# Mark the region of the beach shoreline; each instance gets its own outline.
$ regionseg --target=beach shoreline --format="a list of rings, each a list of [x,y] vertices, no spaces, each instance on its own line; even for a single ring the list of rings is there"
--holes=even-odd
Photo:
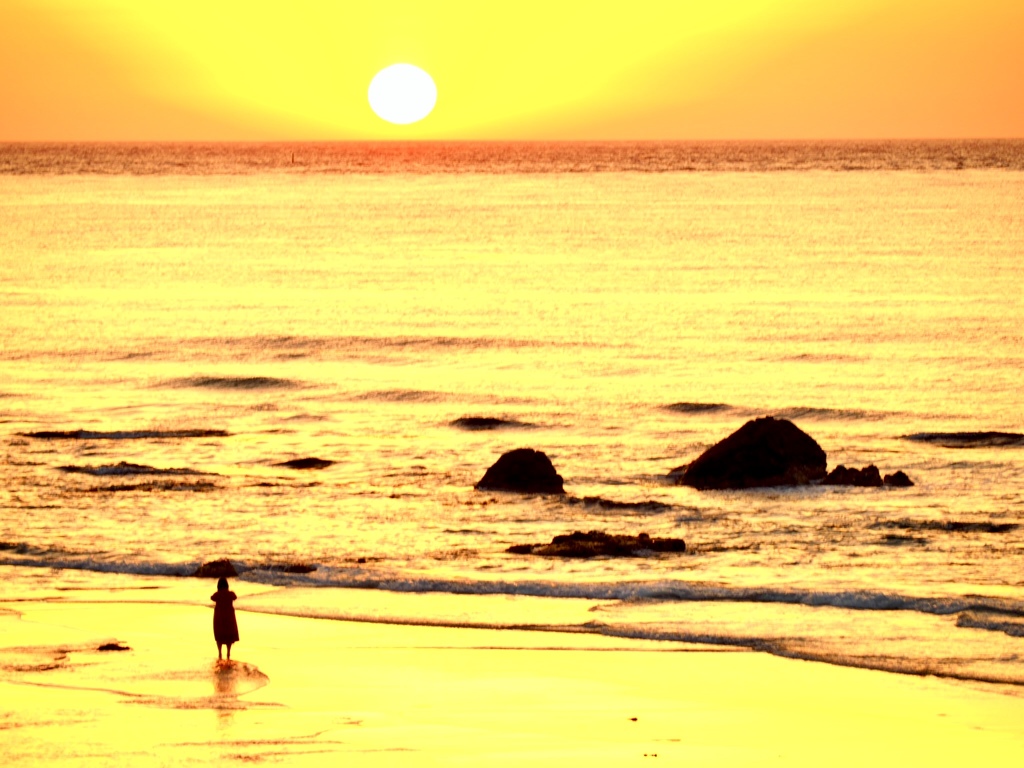
[[[96,588],[59,596],[6,596],[0,603],[0,686],[3,690],[0,749],[8,766],[135,763],[144,766],[268,761],[294,765],[319,764],[335,755],[350,764],[443,765],[464,764],[621,765],[656,757],[702,765],[864,763],[1013,764],[1024,748],[1024,698],[1010,690],[787,659],[751,651],[565,633],[399,625],[238,612],[241,637],[230,664],[217,665],[208,606],[183,599],[199,585],[193,580],[162,580],[159,596],[146,580],[134,579],[123,588]],[[241,595],[266,591],[266,586],[234,582]],[[132,650],[101,652],[98,646],[116,641]]]

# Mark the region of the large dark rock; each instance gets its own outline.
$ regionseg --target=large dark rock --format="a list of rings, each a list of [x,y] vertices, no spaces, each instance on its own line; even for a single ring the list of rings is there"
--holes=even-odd
[[[913,481],[901,470],[894,473],[884,475],[883,482],[885,486],[896,487],[910,487],[914,486]]]
[[[836,485],[866,487],[878,487],[883,485],[883,480],[878,469],[875,465],[870,465],[862,469],[848,468],[843,465],[839,465],[829,473],[821,483],[825,485]]]
[[[230,561],[226,559],[211,561],[203,564],[192,574],[194,577],[205,578],[237,577],[238,573]]]
[[[528,544],[511,546],[506,551],[513,554],[528,554],[551,557],[584,558],[599,556],[630,557],[638,557],[660,552],[681,553],[686,551],[685,540],[673,538],[653,538],[644,532],[636,536],[610,534],[597,530],[585,533],[578,531],[571,534],[555,536],[549,544]]]
[[[826,454],[814,439],[787,420],[768,416],[747,422],[738,430],[706,451],[689,465],[683,473],[676,478],[676,483],[702,489],[736,489],[807,484],[824,478],[826,473]]]
[[[509,491],[527,493],[564,494],[563,478],[558,475],[549,458],[542,452],[527,448],[519,448],[503,454],[486,472],[484,476],[475,486],[476,490]]]

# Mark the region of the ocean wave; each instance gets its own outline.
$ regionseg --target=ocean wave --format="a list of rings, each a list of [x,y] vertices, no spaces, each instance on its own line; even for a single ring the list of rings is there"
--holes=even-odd
[[[984,140],[759,141],[515,142],[432,142],[413,145],[405,142],[149,143],[0,143],[0,174],[24,175],[53,174],[150,175],[354,174],[363,175],[394,174],[480,173],[492,175],[618,172],[660,173],[671,172],[770,172],[820,170],[838,172],[963,170],[968,169],[1024,169],[1024,146],[1020,140]]]
[[[37,439],[58,440],[121,440],[144,439],[183,439],[190,438],[223,437],[230,436],[226,430],[212,429],[150,430],[116,431],[94,431],[81,429],[69,431],[42,431],[18,433],[18,436]]]
[[[996,611],[1003,615],[1024,617],[1024,600],[979,595],[926,597],[871,590],[822,590],[776,587],[738,587],[700,582],[678,581],[564,583],[566,582],[435,579],[376,574],[353,562],[352,566],[331,566],[318,563],[317,571],[307,575],[257,570],[263,559],[251,565],[231,558],[242,580],[286,586],[326,587],[357,589],[375,589],[399,593],[433,593],[463,595],[499,595],[624,601],[773,603],[811,607],[829,607],[863,611],[909,611],[948,617],[966,611]],[[0,564],[33,566],[137,574],[163,573],[169,575],[185,575],[195,570],[199,562],[180,564],[122,561],[60,550],[42,550],[10,542],[3,551],[9,553],[19,548],[33,558],[0,558]]]
[[[1010,616],[996,612],[974,611],[965,611],[957,617],[956,626],[1002,632],[1013,637],[1024,637],[1024,617],[1016,616]]]
[[[209,475],[210,473],[184,468],[158,468],[146,465],[141,465],[122,461],[113,465],[85,466],[68,465],[57,467],[58,470],[68,473],[85,474],[93,476],[123,476],[146,475]]]
[[[871,524],[869,528],[895,528],[916,531],[940,531],[962,533],[1004,533],[1015,530],[1021,526],[1016,523],[997,523],[989,521],[933,520],[922,520],[901,519],[897,520],[882,521]]]
[[[672,412],[693,414],[719,412],[732,409],[729,405],[718,403],[686,402],[678,402],[661,407],[664,409]]]
[[[451,395],[439,392],[418,390],[395,389],[393,390],[382,390],[365,392],[355,396],[354,400],[369,400],[400,403],[436,403],[451,400]]]
[[[856,409],[809,407],[792,407],[774,411],[772,414],[777,418],[783,418],[791,420],[799,419],[836,420],[873,420],[885,418],[886,414]]]
[[[176,387],[221,389],[232,390],[276,389],[294,388],[300,385],[293,380],[264,376],[236,377],[230,376],[196,376],[176,379],[167,382],[168,386]]]
[[[1024,446],[1024,434],[992,431],[985,432],[941,432],[919,433],[903,435],[901,439],[932,444],[950,448],[1010,447]]]
[[[674,510],[674,505],[653,500],[648,500],[636,502],[628,502],[618,501],[596,496],[579,497],[571,496],[566,496],[563,500],[565,504],[587,507],[593,507],[604,510],[623,510],[637,512],[659,513]]]
[[[205,481],[171,481],[152,481],[130,484],[118,484],[95,486],[81,490],[87,493],[110,493],[137,492],[144,493],[165,491],[170,492],[189,492],[202,493],[214,491],[220,488],[216,483]]]

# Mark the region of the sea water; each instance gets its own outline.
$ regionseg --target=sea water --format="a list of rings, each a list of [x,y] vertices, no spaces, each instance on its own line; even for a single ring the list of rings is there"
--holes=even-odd
[[[332,618],[580,632],[747,647],[797,658],[1014,686],[1024,685],[1024,452],[1020,374],[1024,364],[1024,144],[1020,142],[685,144],[0,145],[0,564],[4,596],[31,595],[92,579],[188,575],[203,561],[229,557],[246,579],[281,586],[239,601],[240,609]],[[753,417],[789,418],[821,444],[830,464],[906,471],[912,488],[807,487],[705,492],[675,485],[669,474]],[[688,552],[632,558],[557,559],[510,554],[507,547],[591,529],[685,538]],[[501,453],[520,446],[543,450],[565,480],[567,498],[483,492],[472,488]],[[454,422],[473,415],[507,420],[496,430],[468,430]],[[279,464],[307,456],[333,461],[327,468],[297,471]],[[295,563],[316,567],[306,574],[280,570]]]

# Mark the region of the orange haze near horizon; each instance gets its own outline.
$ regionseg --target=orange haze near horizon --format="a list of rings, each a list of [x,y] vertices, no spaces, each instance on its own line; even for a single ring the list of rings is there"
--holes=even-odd
[[[613,10],[576,0],[557,3],[523,0],[514,5],[396,0],[382,7],[299,0],[290,3],[181,0],[0,0],[0,141],[95,140],[604,139],[1010,138],[1024,137],[1024,45],[1024,5],[1018,0],[842,0],[827,4],[805,0],[640,0]],[[423,122],[404,126],[385,124],[369,110],[365,90],[376,71],[394,62],[411,62],[430,72],[439,87],[437,109]]]

